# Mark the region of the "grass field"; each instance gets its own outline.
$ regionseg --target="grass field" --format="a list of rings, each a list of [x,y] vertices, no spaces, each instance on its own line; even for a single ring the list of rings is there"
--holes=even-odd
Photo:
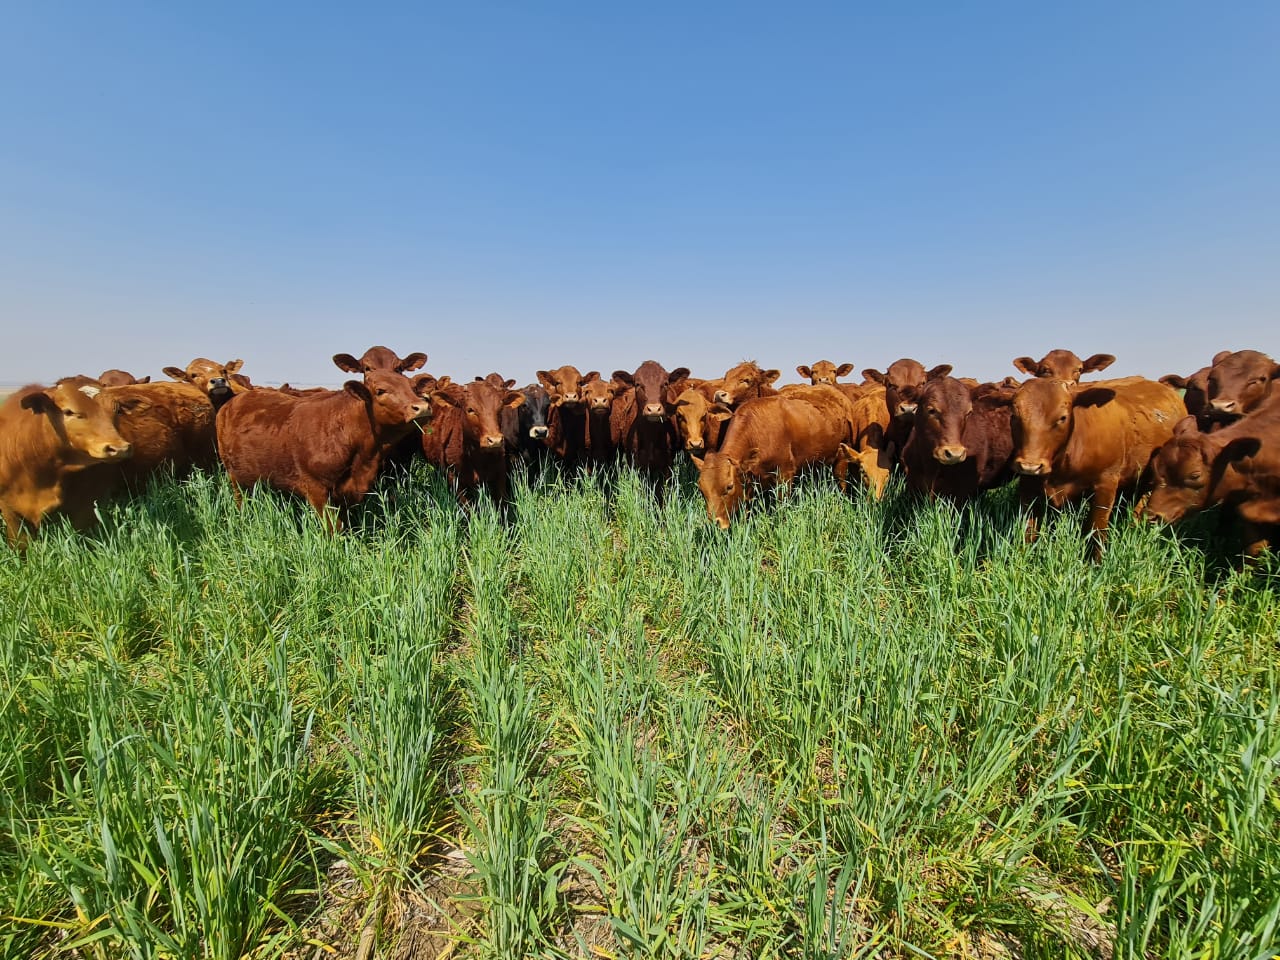
[[[259,493],[238,514],[222,479],[200,476],[112,509],[91,538],[52,529],[23,556],[0,549],[0,955],[157,958],[314,957],[1272,957],[1280,917],[1280,701],[1275,560],[1244,574],[1231,568],[1212,517],[1177,535],[1123,519],[1101,565],[1084,563],[1078,515],[1063,516],[1027,547],[1011,496],[990,495],[968,513],[914,503],[896,489],[880,504],[811,482],[723,534],[711,526],[689,475],[660,505],[635,477],[521,487],[509,519],[484,507],[464,519],[427,469],[402,482],[385,484],[348,533],[332,539],[300,504]]]

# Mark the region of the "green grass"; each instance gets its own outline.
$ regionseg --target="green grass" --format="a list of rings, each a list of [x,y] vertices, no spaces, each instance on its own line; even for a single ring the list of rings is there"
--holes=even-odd
[[[913,502],[895,487],[880,504],[810,481],[721,532],[710,525],[688,472],[660,503],[634,474],[517,485],[514,509],[459,514],[434,473],[421,468],[383,484],[347,533],[333,538],[302,504],[260,492],[238,512],[220,477],[156,484],[146,496],[108,509],[102,529],[86,537],[53,526],[22,555],[0,550],[0,955],[18,957],[283,957],[395,955],[477,957],[1272,957],[1280,924],[1280,614],[1275,559],[1237,571],[1213,517],[1175,534],[1120,518],[1102,564],[1085,563],[1078,513],[1055,518],[1037,543],[1025,546],[1013,496],[997,491],[967,511]]]

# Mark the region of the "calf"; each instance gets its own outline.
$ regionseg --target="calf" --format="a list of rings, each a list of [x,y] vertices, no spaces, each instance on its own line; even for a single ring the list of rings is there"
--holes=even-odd
[[[1115,356],[1108,354],[1095,354],[1083,361],[1072,351],[1061,349],[1054,349],[1037,362],[1028,356],[1016,357],[1012,362],[1016,368],[1032,377],[1078,382],[1082,374],[1104,370],[1115,361]]]
[[[733,412],[727,405],[710,401],[703,391],[695,388],[690,388],[682,391],[674,400],[674,420],[678,438],[687,452],[692,455],[701,455],[718,450],[728,421],[732,418]]]
[[[841,444],[851,441],[852,403],[834,387],[809,387],[818,393],[807,395],[794,392],[747,401],[735,411],[719,451],[692,458],[699,469],[699,487],[704,496],[709,518],[723,529],[728,529],[732,515],[750,495],[752,485],[790,484],[800,469],[814,464],[836,465]]]
[[[419,369],[424,366],[428,358],[426,354],[421,352],[413,352],[401,359],[393,350],[384,346],[374,346],[367,349],[359,360],[346,353],[335,354],[332,359],[334,363],[339,369],[349,373],[364,374],[374,371],[385,371],[405,373]]]
[[[292,397],[277,391],[255,389],[220,407],[215,421],[220,456],[239,499],[240,490],[260,483],[301,496],[336,529],[341,528],[342,514],[366,496],[379,470],[385,448],[430,416],[431,406],[416,393],[411,382],[399,373],[375,370],[366,373],[363,381],[349,380],[340,391],[309,397]],[[328,504],[339,508],[337,517],[325,512]]]
[[[712,398],[716,401],[734,407],[748,399],[777,395],[778,391],[773,387],[773,383],[780,377],[780,371],[776,369],[762,370],[755,361],[745,361],[727,370]]]
[[[1262,404],[1271,395],[1273,382],[1280,376],[1280,367],[1268,356],[1253,349],[1234,352],[1222,351],[1215,356],[1209,372],[1206,392],[1210,414],[1214,419],[1228,422],[1248,414]]]
[[[1093,495],[1089,524],[1095,559],[1099,559],[1118,491],[1137,488],[1153,452],[1170,439],[1175,424],[1187,414],[1180,398],[1168,385],[1136,377],[1080,385],[1058,380],[1036,378],[1021,384],[1013,399],[1014,471],[1026,478],[1020,485],[1022,504],[1046,503],[1059,507]],[[1034,539],[1036,532],[1035,514],[1028,517],[1027,538]]]
[[[983,491],[1005,484],[1011,477],[1010,459],[1013,451],[1011,393],[989,385],[973,388],[954,378],[941,377],[926,382],[917,395],[917,409],[913,428],[900,456],[908,486],[917,491],[958,502],[969,501]]]
[[[238,373],[244,361],[238,359],[222,364],[203,358],[196,358],[189,363],[184,370],[170,365],[162,371],[173,380],[190,383],[205,392],[216,411],[234,396],[252,389],[241,384]]]
[[[796,370],[800,376],[809,380],[814,385],[825,384],[835,386],[839,377],[847,376],[854,368],[851,363],[843,363],[838,366],[827,360],[821,360],[814,363],[812,367],[805,365],[797,365]]]
[[[615,406],[615,430],[621,447],[637,469],[646,474],[651,483],[656,483],[669,477],[675,448],[678,442],[672,418],[674,407],[670,394],[675,387],[689,377],[689,370],[683,366],[669,372],[656,361],[647,360],[632,373],[621,370],[614,371],[612,378],[630,389]]]
[[[505,502],[508,494],[508,470],[507,447],[499,419],[504,408],[515,410],[525,402],[524,394],[483,380],[477,380],[464,386],[435,391],[431,397],[438,411],[431,430],[423,433],[422,444],[426,459],[444,472],[460,503],[467,503],[478,489],[485,488],[497,503]]]
[[[85,530],[95,522],[94,503],[109,492],[116,478],[97,469],[129,458],[133,449],[115,428],[116,405],[97,401],[98,389],[63,383],[51,387],[27,386],[10,395],[0,406],[0,508],[10,545],[25,547],[24,525],[37,530],[44,518],[52,514],[66,515],[76,529]],[[80,483],[77,474],[91,471],[99,482],[93,483],[88,476]]]
[[[1171,524],[1221,502],[1240,517],[1243,525],[1243,556],[1254,559],[1273,542],[1280,531],[1280,404],[1270,403],[1253,414],[1209,435],[1200,431],[1194,417],[1188,417],[1177,425],[1172,438],[1159,449],[1151,464],[1153,490],[1143,510],[1148,518]]]

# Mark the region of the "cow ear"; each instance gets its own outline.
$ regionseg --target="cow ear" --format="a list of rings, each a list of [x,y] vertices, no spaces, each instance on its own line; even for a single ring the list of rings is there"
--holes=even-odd
[[[224,369],[229,376],[238,372],[242,368],[244,360],[240,359],[235,359],[226,363]]]
[[[396,367],[397,371],[402,373],[409,372],[419,369],[424,366],[428,358],[426,354],[421,352],[414,352],[400,360]]]
[[[1113,354],[1094,354],[1084,361],[1082,368],[1082,373],[1096,372],[1105,369],[1116,361]]]
[[[433,375],[423,373],[413,378],[411,382],[414,391],[419,397],[428,398],[432,390],[436,389],[438,385],[438,381]]]
[[[1185,389],[1188,385],[1188,381],[1186,377],[1174,374],[1170,374],[1160,377],[1158,382],[1162,383],[1176,389]]]
[[[151,380],[150,374],[144,377],[136,380],[137,384],[150,384]]]
[[[770,369],[768,370],[762,371],[761,382],[762,385],[770,385],[780,378],[781,374],[781,371],[777,369]]]
[[[176,381],[185,382],[189,382],[185,370],[172,366],[165,366],[162,371],[165,375]]]
[[[509,390],[515,387],[517,381],[513,378],[509,378],[504,381],[504,387]]]
[[[539,369],[536,373],[537,380],[542,384],[544,388],[550,391],[555,390],[555,384],[550,375],[549,371]]]
[[[796,370],[797,374],[806,379],[812,379],[812,372],[810,366],[801,364],[802,365],[797,365]]]
[[[873,368],[867,368],[862,371],[863,378],[884,385],[886,380],[886,375]]]
[[[1275,379],[1280,379],[1280,364],[1274,364],[1271,372],[1270,379],[1277,380]]]
[[[613,379],[630,387],[635,385],[634,379],[631,373],[621,370],[615,370],[611,375]]]
[[[1231,462],[1250,457],[1255,456],[1261,448],[1261,440],[1256,437],[1238,437],[1226,444],[1219,453],[1218,457],[1226,462]]]
[[[457,408],[461,406],[459,400],[453,396],[451,392],[438,388],[431,393],[431,400],[446,405]],[[438,384],[438,387],[442,385]]]
[[[867,445],[875,448],[879,448],[884,438],[884,428],[879,422],[873,422],[867,426],[865,435]]]
[[[681,366],[674,369],[668,375],[668,383],[677,383],[689,378],[691,374],[689,368]]]
[[[1173,436],[1177,438],[1198,435],[1199,431],[1197,420],[1194,416],[1187,416],[1180,420],[1176,425],[1173,431]]]
[[[705,461],[704,458],[691,454],[690,453],[690,458],[694,465],[700,472],[703,470]]]
[[[522,393],[515,391],[509,391],[505,396],[503,402],[504,406],[514,409],[519,407],[525,403],[525,397]]]
[[[723,405],[718,405],[718,407],[709,410],[706,416],[716,423],[724,423],[733,418],[733,411]]]
[[[853,371],[854,367],[852,363],[848,363],[846,362],[839,365],[836,370],[836,375],[841,377],[849,375]]]
[[[144,397],[138,396],[133,396],[122,399],[118,402],[118,409],[128,413],[132,413],[149,408],[152,404]]]
[[[1117,393],[1114,389],[1103,387],[1089,387],[1074,394],[1073,405],[1077,407],[1091,407],[1102,406],[1114,399]]]
[[[926,380],[934,380],[944,378],[951,374],[953,368],[951,364],[940,364],[928,371],[926,375]]]
[[[1212,365],[1216,365],[1227,358],[1233,353],[1229,350],[1223,350],[1215,354],[1211,362]]]
[[[594,382],[601,379],[599,371],[592,370],[581,378],[580,383],[584,384]]]
[[[1017,369],[1030,376],[1036,376],[1036,372],[1038,365],[1034,359],[1028,356],[1022,356],[1013,359],[1012,363]]]
[[[23,396],[20,406],[37,414],[47,414],[55,412],[57,408],[56,400],[46,392],[40,391]]]
[[[838,452],[840,456],[848,460],[854,460],[857,456],[857,451],[847,443],[841,442],[838,446]]]
[[[443,389],[453,384],[450,375],[444,375],[438,378],[436,388],[439,389]]]
[[[350,380],[345,382],[343,388],[345,392],[355,398],[367,403],[372,400],[372,395],[362,381]]]
[[[361,373],[362,369],[358,361],[349,353],[341,353],[333,355],[332,360],[339,369],[351,373]]]

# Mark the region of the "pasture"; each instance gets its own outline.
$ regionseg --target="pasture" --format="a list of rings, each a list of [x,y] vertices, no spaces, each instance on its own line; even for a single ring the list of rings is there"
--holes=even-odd
[[[1280,920],[1280,613],[1274,557],[1242,573],[1213,514],[1172,532],[1118,516],[1102,563],[1084,563],[1079,512],[1060,516],[1028,547],[1010,490],[988,494],[964,512],[913,501],[894,485],[880,503],[812,480],[722,532],[711,525],[687,465],[662,503],[629,469],[605,480],[518,482],[508,517],[484,505],[464,518],[432,470],[381,483],[346,534],[331,538],[306,505],[259,490],[237,512],[224,478],[198,474],[107,510],[100,530],[82,537],[52,523],[23,555],[0,549],[0,954],[9,957],[484,957],[1271,957]]]

